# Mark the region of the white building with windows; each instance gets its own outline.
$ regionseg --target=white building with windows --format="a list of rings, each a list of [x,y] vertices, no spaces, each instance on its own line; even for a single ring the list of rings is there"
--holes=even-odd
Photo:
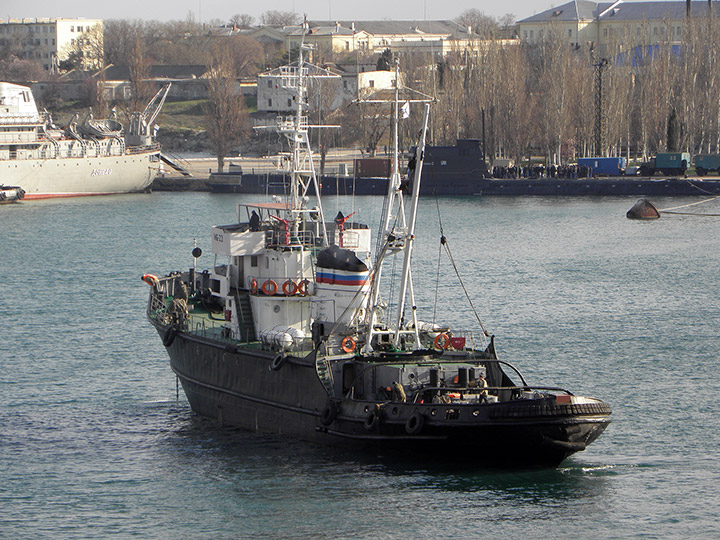
[[[40,63],[46,71],[54,71],[60,62],[67,60],[73,50],[82,51],[83,68],[88,69],[102,67],[102,51],[103,21],[99,19],[43,18],[24,18],[22,19],[0,19],[0,48],[8,49],[17,56]]]
[[[307,105],[315,109],[321,101],[329,111],[335,110],[348,102],[377,90],[395,88],[395,71],[376,71],[374,66],[366,65],[360,67],[352,65],[333,65],[331,70],[317,70],[312,66],[306,69],[310,71],[316,70],[324,75],[325,83],[311,80],[308,88]],[[291,65],[278,68],[259,74],[257,80],[257,110],[261,112],[291,113],[297,110],[297,94],[295,90],[287,87],[288,71],[295,68]]]
[[[640,44],[647,45],[665,41],[678,42],[682,39],[688,17],[686,1],[637,1],[593,2],[585,0],[574,0],[518,21],[519,36],[521,40],[530,43],[540,43],[551,35],[563,37],[572,46],[582,46],[592,42],[601,50],[609,45],[618,44],[629,46]],[[691,10],[690,18],[702,20],[709,16],[709,2],[694,1],[690,3]]]
[[[297,49],[301,42],[311,45],[319,51],[338,53],[348,53],[354,51],[360,51],[368,53],[382,53],[386,48],[397,54],[411,54],[415,53],[432,54],[440,58],[452,53],[474,51],[484,43],[471,29],[449,20],[397,20],[353,21],[309,21],[309,28],[306,33],[302,26],[263,26],[246,33],[263,44],[273,43],[289,51]]]

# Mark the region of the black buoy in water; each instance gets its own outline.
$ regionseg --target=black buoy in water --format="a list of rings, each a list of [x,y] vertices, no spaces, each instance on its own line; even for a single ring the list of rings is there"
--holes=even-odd
[[[660,212],[651,202],[646,199],[639,199],[631,209],[626,214],[627,219],[642,220],[647,220],[658,219],[660,216]]]

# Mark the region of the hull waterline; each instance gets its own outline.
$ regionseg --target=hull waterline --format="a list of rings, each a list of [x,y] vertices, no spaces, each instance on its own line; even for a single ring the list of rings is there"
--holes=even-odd
[[[328,397],[316,375],[313,361],[300,357],[288,357],[278,371],[271,369],[275,354],[265,351],[254,351],[206,340],[179,332],[168,347],[172,370],[177,375],[193,412],[224,425],[229,425],[255,432],[288,436],[316,444],[422,460],[445,454],[463,462],[480,467],[502,466],[556,467],[568,457],[584,449],[599,437],[608,425],[610,408],[600,402],[592,406],[558,406],[555,402],[472,405],[446,404],[386,403],[379,410],[375,401],[339,400],[331,406],[337,409],[331,422],[327,422]],[[422,426],[419,431],[408,433],[408,424],[412,415],[422,415]],[[377,413],[377,422],[369,426],[368,416]],[[160,335],[165,337],[167,329],[157,328]]]

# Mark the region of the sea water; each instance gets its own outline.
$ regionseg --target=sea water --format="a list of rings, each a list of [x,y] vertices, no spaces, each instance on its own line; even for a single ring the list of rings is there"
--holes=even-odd
[[[635,198],[429,198],[421,200],[414,277],[419,317],[494,334],[500,357],[520,368],[529,384],[559,386],[609,402],[614,421],[598,441],[554,470],[502,470],[489,463],[456,465],[450,445],[429,464],[335,450],[220,426],[193,415],[170,369],[161,341],[144,317],[148,288],[139,277],[146,272],[160,274],[192,266],[193,238],[204,251],[198,267],[211,267],[210,226],[235,222],[235,203],[261,200],[256,196],[155,192],[151,194],[28,202],[0,207],[2,295],[0,299],[0,537],[7,538],[517,538],[717,538],[720,482],[718,419],[720,324],[717,284],[720,259],[720,217],[666,215],[654,222],[628,221],[624,215]],[[380,215],[379,197],[326,199],[325,214],[330,219],[340,210],[376,228]],[[440,223],[473,311],[440,240]],[[694,201],[690,199],[654,200],[660,209]],[[692,210],[720,214],[718,200]]]

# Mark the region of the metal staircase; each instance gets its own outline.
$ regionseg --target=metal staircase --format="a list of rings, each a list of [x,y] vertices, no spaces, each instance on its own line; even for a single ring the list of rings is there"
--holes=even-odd
[[[243,339],[247,342],[257,341],[252,313],[252,309],[250,300],[249,293],[245,292],[239,292],[235,297],[240,332]]]
[[[330,397],[335,397],[334,384],[331,367],[326,357],[322,356],[320,357],[316,356],[316,370],[318,377],[322,383]]]

